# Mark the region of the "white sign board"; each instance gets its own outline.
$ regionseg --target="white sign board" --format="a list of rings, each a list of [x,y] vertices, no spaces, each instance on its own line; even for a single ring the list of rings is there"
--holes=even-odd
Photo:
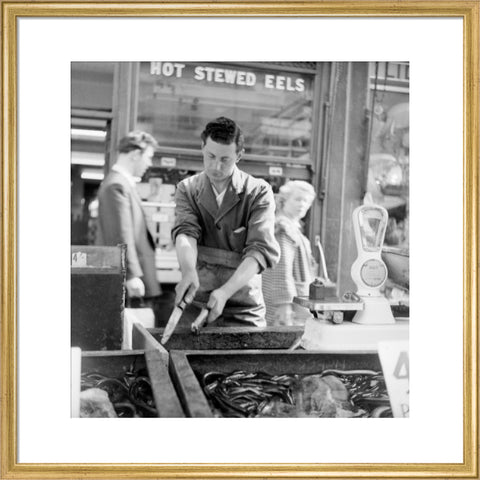
[[[161,167],[163,167],[172,168],[176,166],[176,158],[172,157],[161,157],[160,162]]]
[[[378,351],[387,388],[394,417],[398,417],[402,418],[409,417],[409,357],[408,342],[404,341],[388,341],[378,343]]]
[[[73,268],[82,268],[87,266],[87,254],[83,252],[74,252],[76,253],[72,253],[72,257],[71,266]]]
[[[270,166],[269,169],[269,175],[272,176],[282,176],[283,174],[283,169],[282,167]]]

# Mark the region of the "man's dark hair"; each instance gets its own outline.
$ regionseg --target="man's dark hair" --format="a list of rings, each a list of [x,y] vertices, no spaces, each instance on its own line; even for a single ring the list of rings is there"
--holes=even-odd
[[[132,131],[119,140],[118,149],[119,153],[128,153],[134,150],[140,150],[144,151],[148,146],[152,146],[155,150],[158,146],[158,144],[154,137],[148,133],[140,131]]]
[[[219,117],[207,124],[204,130],[200,135],[204,145],[209,138],[218,143],[229,145],[234,142],[236,145],[236,153],[240,152],[244,146],[244,137],[242,131],[234,121],[225,117]]]

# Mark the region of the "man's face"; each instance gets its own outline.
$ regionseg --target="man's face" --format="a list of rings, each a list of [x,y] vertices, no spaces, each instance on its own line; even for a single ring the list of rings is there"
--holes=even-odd
[[[220,183],[228,179],[232,175],[235,165],[241,159],[241,152],[237,153],[235,142],[227,145],[215,142],[209,136],[202,148],[204,167],[206,173],[210,180],[215,183]]]
[[[149,167],[152,165],[152,159],[154,155],[154,148],[149,145],[143,150],[135,150],[134,157],[135,160],[134,165],[134,175],[141,178]]]

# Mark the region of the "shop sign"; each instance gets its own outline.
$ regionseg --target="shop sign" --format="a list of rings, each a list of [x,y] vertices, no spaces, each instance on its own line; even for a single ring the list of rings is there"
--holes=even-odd
[[[402,341],[387,341],[378,343],[378,351],[387,388],[394,417],[398,417],[402,418],[409,417],[409,357],[408,342]]]
[[[189,78],[201,82],[221,84],[228,84],[249,87],[262,86],[267,89],[295,92],[305,92],[305,79],[299,76],[292,75],[268,73],[259,71],[248,71],[232,68],[223,68],[204,65],[193,65],[175,62],[150,62],[150,74],[158,76],[180,78]]]
[[[408,81],[410,80],[409,73],[409,63],[393,62],[380,62],[380,66],[379,70],[381,71],[381,76],[396,80]]]

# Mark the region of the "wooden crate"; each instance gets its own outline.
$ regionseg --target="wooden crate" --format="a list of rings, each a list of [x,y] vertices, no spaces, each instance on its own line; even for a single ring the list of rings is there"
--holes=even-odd
[[[303,333],[303,327],[268,327],[264,328],[252,327],[204,327],[197,336],[189,330],[178,328],[164,346],[159,345],[164,329],[162,328],[150,328],[146,329],[139,324],[134,324],[132,334],[132,347],[144,349],[163,347],[168,351],[173,350],[229,350],[246,349],[251,350],[288,349],[295,345]]]
[[[382,371],[378,355],[374,353],[322,353],[302,351],[222,351],[171,351],[170,353],[170,373],[185,412],[188,417],[214,417],[214,414],[201,387],[200,380],[205,373],[213,371],[228,374],[236,370],[240,370],[248,372],[264,372],[271,375],[292,374],[306,375],[319,373],[323,370],[329,368],[344,370],[359,369],[369,369],[377,371]]]
[[[134,365],[135,369],[147,368],[148,374],[152,385],[153,395],[159,417],[167,417],[176,418],[185,416],[181,405],[170,377],[164,361],[158,351],[124,350],[122,351],[90,351],[82,352],[82,360],[81,369],[82,373],[92,372],[99,373],[111,377],[121,377]]]
[[[71,346],[79,347],[83,350],[117,350],[121,348],[123,336],[123,318],[125,295],[124,284],[126,272],[125,261],[126,245],[121,245],[112,247],[96,246],[71,246]]]

